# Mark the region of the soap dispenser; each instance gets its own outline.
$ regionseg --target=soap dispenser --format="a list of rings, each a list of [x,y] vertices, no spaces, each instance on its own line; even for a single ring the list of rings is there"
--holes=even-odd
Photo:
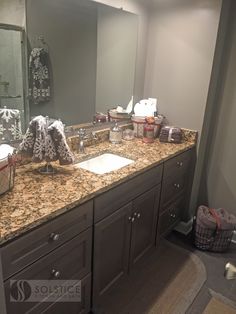
[[[120,127],[118,125],[116,121],[115,126],[114,126],[110,129],[109,138],[110,142],[114,144],[116,144],[121,143],[122,139],[122,131]]]

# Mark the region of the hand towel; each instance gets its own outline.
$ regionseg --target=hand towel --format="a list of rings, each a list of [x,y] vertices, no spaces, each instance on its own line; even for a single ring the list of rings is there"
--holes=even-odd
[[[215,219],[210,212],[208,207],[201,205],[203,206],[199,206],[197,213],[197,224],[204,228],[215,229],[216,227],[216,221]],[[230,230],[235,228],[236,226],[236,217],[228,212],[224,209],[220,208],[219,209],[215,209],[215,211],[219,218],[220,222],[220,228],[223,230]]]
[[[20,115],[20,111],[16,109],[9,109],[5,107],[4,108],[0,108],[0,137],[3,138],[8,141],[17,140],[22,138],[21,123]]]
[[[57,154],[57,157],[59,161],[60,165],[66,165],[70,164],[74,162],[74,158],[72,153],[66,141],[66,138],[64,132],[64,127],[62,122],[58,120],[56,120],[48,127],[48,131],[51,136],[54,143]]]
[[[23,154],[29,157],[32,157],[32,161],[36,162],[40,162],[44,160],[45,149],[46,131],[46,119],[42,116],[38,116],[31,120],[31,121],[22,142],[19,147],[19,151]]]
[[[33,103],[37,104],[49,101],[51,96],[50,77],[50,61],[48,52],[43,48],[34,48],[31,52],[29,60],[29,96]]]

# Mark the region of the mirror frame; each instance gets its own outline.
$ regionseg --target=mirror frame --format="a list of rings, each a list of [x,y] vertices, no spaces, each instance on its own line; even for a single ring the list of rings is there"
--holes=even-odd
[[[11,24],[0,23],[0,29],[19,31],[21,35],[21,52],[22,72],[22,82],[23,84],[22,97],[24,112],[24,123],[21,124],[22,130],[22,132],[23,136],[26,130],[26,129],[29,122],[29,104],[27,95],[28,81],[28,76],[27,69],[28,71],[27,62],[27,43],[26,39],[27,39],[25,28],[17,25]],[[22,140],[17,140],[10,143],[19,142]]]

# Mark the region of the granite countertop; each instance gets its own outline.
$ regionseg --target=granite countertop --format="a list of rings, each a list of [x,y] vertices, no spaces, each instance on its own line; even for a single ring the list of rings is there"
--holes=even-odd
[[[120,144],[114,145],[107,141],[86,148],[86,153],[82,155],[75,154],[78,161],[87,159],[105,152],[111,152],[134,160],[135,162],[118,170],[102,175],[97,175],[88,171],[75,167],[75,165],[64,166],[54,165],[58,170],[56,174],[47,176],[39,174],[36,170],[44,164],[38,164],[32,163],[18,167],[16,172],[15,183],[13,190],[8,192],[0,197],[0,245],[7,243],[8,241],[41,224],[82,203],[132,177],[160,163],[169,158],[194,146],[196,142],[197,132],[186,130],[184,134],[184,141],[180,144],[176,144],[160,143],[157,138],[153,144],[144,144],[141,139],[135,139],[131,141],[124,141]]]

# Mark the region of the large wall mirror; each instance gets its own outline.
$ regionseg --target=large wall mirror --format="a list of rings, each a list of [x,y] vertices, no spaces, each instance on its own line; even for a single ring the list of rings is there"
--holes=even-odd
[[[92,122],[95,112],[101,112],[106,114],[108,110],[114,108],[119,105],[125,108],[133,95],[137,41],[138,17],[134,14],[91,1],[87,0],[26,0],[26,29],[28,41],[29,76],[29,112],[31,117],[41,114],[54,118],[59,118],[67,125],[74,125],[82,123]],[[36,69],[39,61],[42,65],[41,69]],[[39,88],[40,79],[42,84]]]
[[[17,26],[6,24],[0,24],[0,143],[13,141],[21,139],[25,121],[25,113],[24,106],[25,108],[24,93],[24,61],[23,29]]]

